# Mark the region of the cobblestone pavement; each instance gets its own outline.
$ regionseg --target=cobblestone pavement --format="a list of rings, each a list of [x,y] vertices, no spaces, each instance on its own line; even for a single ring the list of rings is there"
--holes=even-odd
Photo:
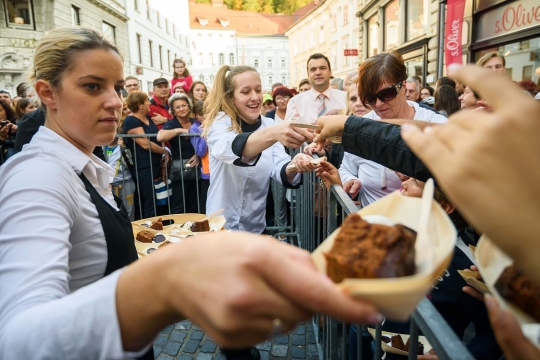
[[[167,359],[188,360],[225,360],[225,358],[220,352],[217,344],[210,339],[200,328],[188,321],[183,321],[162,330],[154,342],[154,354],[156,359],[163,360]],[[261,355],[261,360],[305,359],[312,360],[319,360],[312,323],[304,323],[288,334],[279,335],[270,340],[257,345]]]

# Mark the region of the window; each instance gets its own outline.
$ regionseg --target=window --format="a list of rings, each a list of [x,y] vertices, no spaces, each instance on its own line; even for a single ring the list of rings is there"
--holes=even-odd
[[[214,76],[212,73],[209,78],[209,83],[212,84],[214,83]]]
[[[389,50],[398,46],[398,11],[399,9],[398,0],[393,0],[395,1],[390,2],[388,6],[384,9],[384,21],[385,25],[384,30],[384,40],[385,50]]]
[[[257,68],[259,67],[259,61],[260,60],[256,59],[254,61],[254,67]]]
[[[103,22],[102,25],[102,32],[105,38],[111,42],[111,43],[116,44],[116,37],[115,30],[115,26],[112,25],[106,22]]]
[[[406,41],[411,40],[419,37],[427,33],[427,13],[428,7],[427,0],[407,0],[406,5],[407,10],[406,11],[407,22],[406,35]]]
[[[137,12],[138,10],[138,0],[133,0],[134,2],[134,8]]]
[[[137,39],[138,55],[138,61],[141,65],[142,63],[142,57],[141,40],[141,36],[140,34],[136,34]]]
[[[224,65],[224,57],[223,53],[220,53],[218,56],[219,65],[222,66],[220,65]]]
[[[268,84],[270,87],[273,83],[273,78],[274,77],[270,76],[268,78]]]
[[[167,33],[169,33],[169,27],[168,20],[169,19],[165,18],[165,28]]]
[[[148,92],[149,94],[153,92],[153,82],[149,81],[147,82]]]
[[[284,85],[286,83],[285,76],[282,76],[281,79],[281,81]]]
[[[204,83],[205,81],[205,77],[202,73],[199,77],[199,81],[200,81]]]
[[[158,28],[159,26],[161,29],[161,23],[160,19],[161,15],[160,15],[159,11],[156,11],[156,16]]]
[[[214,64],[213,53],[209,53],[209,65],[213,66]]]
[[[233,65],[234,67],[234,55],[235,54],[231,53],[229,55],[229,65]]]
[[[325,43],[324,42],[325,40],[324,25],[321,25],[319,31],[319,44]]]
[[[198,55],[199,59],[199,63],[200,65],[204,65],[204,61],[203,58],[202,53],[199,53]]]
[[[159,55],[160,69],[163,69],[163,65],[162,52],[162,47],[161,45],[158,47]]]
[[[167,50],[167,69],[171,69],[170,53],[170,50]]]
[[[337,29],[337,15],[335,13],[332,15],[332,19],[333,29]]]
[[[348,5],[344,5],[343,10],[343,24],[348,24],[349,16]]]
[[[174,23],[173,22],[172,27],[173,36],[176,40],[177,36],[176,31],[176,27]]]
[[[531,65],[527,65],[522,68],[522,81],[530,81],[532,80],[533,72],[533,66]]]
[[[80,26],[80,8],[77,7],[72,5],[71,8],[72,25],[75,26]]]
[[[150,61],[150,66],[152,67],[154,66],[153,57],[153,43],[150,39],[149,41],[149,45]]]
[[[147,19],[151,21],[151,11],[149,3],[149,1],[148,0],[146,1],[147,15]]]
[[[368,57],[376,55],[380,52],[378,50],[379,46],[378,42],[379,36],[379,30],[378,15],[375,15],[368,19]]]
[[[4,6],[6,13],[7,26],[13,28],[30,29],[34,29],[34,24],[32,4],[32,0],[4,0]]]
[[[273,66],[273,64],[271,59],[268,59],[267,64],[268,62],[268,68],[272,68]]]
[[[281,61],[281,68],[286,68],[286,61],[287,60],[283,59]]]

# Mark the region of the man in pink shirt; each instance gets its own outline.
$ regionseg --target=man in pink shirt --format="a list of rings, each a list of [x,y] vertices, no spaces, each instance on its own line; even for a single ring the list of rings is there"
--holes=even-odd
[[[288,101],[286,117],[285,120],[310,124],[315,124],[318,118],[333,109],[346,109],[347,105],[346,92],[331,88],[330,83],[330,78],[332,74],[329,59],[324,55],[319,53],[315,53],[308,58],[307,67],[308,78],[312,88],[309,90],[301,93]]]

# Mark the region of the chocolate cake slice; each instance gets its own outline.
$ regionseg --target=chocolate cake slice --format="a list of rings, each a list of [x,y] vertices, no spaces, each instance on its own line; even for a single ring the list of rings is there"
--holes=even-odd
[[[418,340],[417,347],[417,355],[424,355],[424,345],[419,341]],[[409,352],[409,342],[410,338],[406,341],[405,345],[404,350],[405,351]]]
[[[398,334],[391,336],[391,346],[395,348],[400,350],[404,350],[405,348],[402,337]]]
[[[207,219],[203,219],[203,220],[193,222],[191,226],[191,231],[194,232],[201,232],[210,231],[209,221]]]
[[[154,234],[152,232],[145,230],[141,230],[143,231],[139,231],[136,236],[136,240],[145,243],[150,243],[152,242],[154,238]]]
[[[525,276],[513,265],[506,267],[496,282],[495,287],[502,297],[513,303],[523,311],[539,321],[540,321],[540,286],[533,283]]]
[[[161,217],[159,218],[150,224],[149,228],[156,230],[163,230],[163,226],[162,219]]]
[[[413,275],[415,270],[415,250],[416,232],[402,225],[389,226],[378,224],[372,224],[364,220],[357,214],[351,214],[345,219],[330,251],[324,254],[327,262],[327,274],[334,282],[338,283],[347,278],[392,278]]]

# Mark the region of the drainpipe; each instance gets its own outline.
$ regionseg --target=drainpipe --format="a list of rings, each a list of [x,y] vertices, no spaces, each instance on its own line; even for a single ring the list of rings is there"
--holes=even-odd
[[[446,0],[439,0],[439,19],[438,40],[439,40],[437,64],[437,79],[443,76],[444,51],[444,41],[446,10]]]

